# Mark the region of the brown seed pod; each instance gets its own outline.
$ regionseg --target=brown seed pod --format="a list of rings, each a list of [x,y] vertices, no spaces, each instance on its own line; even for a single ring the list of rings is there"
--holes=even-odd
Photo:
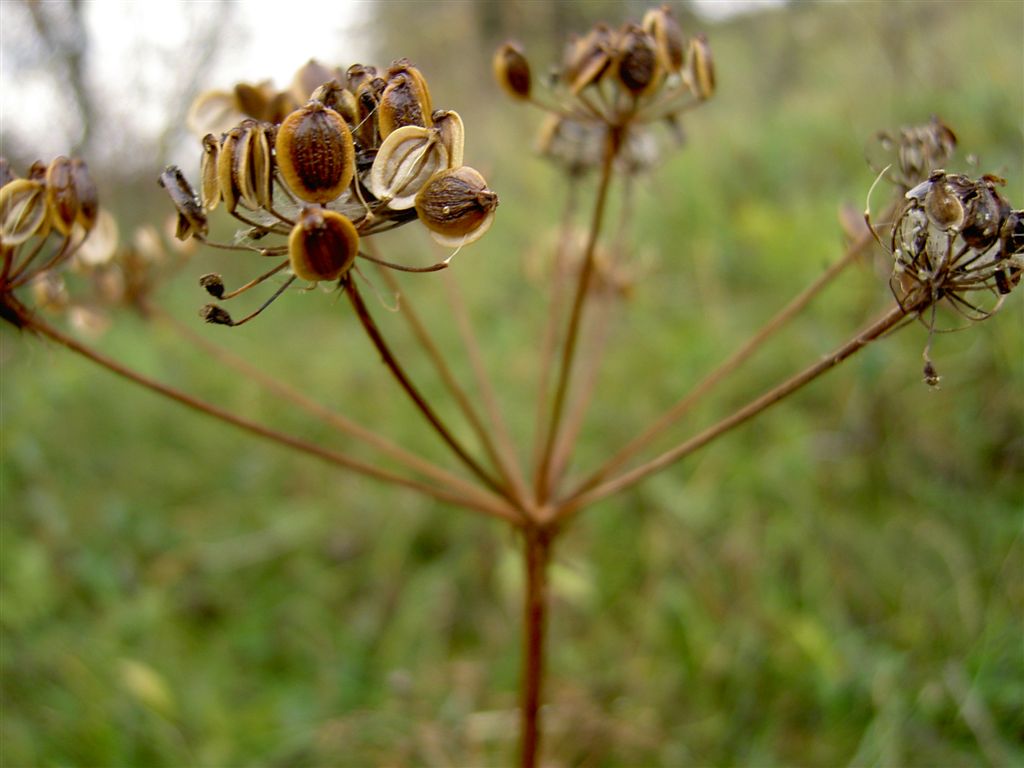
[[[627,24],[620,31],[615,49],[614,72],[617,81],[635,97],[639,97],[651,91],[659,85],[662,75],[654,40],[635,24]]]
[[[513,42],[505,42],[495,52],[492,63],[495,78],[500,86],[513,98],[526,100],[530,97],[532,76],[529,64],[520,45]]]
[[[686,66],[686,75],[692,92],[701,100],[708,100],[715,92],[715,74],[711,49],[706,37],[701,33],[690,40]]]
[[[346,72],[347,84],[348,90],[354,94],[357,93],[363,82],[377,78],[378,73],[376,68],[372,66],[366,66],[359,64],[352,64]]]
[[[79,204],[72,178],[70,158],[59,156],[52,161],[48,167],[46,175],[46,196],[50,219],[53,226],[60,234],[69,235],[78,213]]]
[[[178,215],[175,237],[180,240],[185,240],[194,235],[205,237],[208,231],[207,219],[193,189],[179,168],[175,166],[168,166],[159,177],[158,182],[168,193],[170,197]]]
[[[363,80],[355,93],[357,109],[356,137],[363,148],[375,148],[379,146],[381,141],[378,128],[377,112],[386,84],[382,78],[376,77]]]
[[[408,76],[413,82],[421,104],[424,115],[430,115],[433,111],[432,100],[427,81],[419,69],[406,58],[402,58],[392,62],[386,74],[386,79],[389,84],[394,77],[400,74]]]
[[[1011,210],[1010,204],[995,191],[995,184],[1006,182],[996,177],[984,176],[974,187],[974,194],[970,196],[961,233],[965,242],[973,248],[980,250],[985,250],[992,246],[999,238],[1001,229]]]
[[[312,57],[301,67],[295,73],[290,89],[292,97],[300,104],[305,103],[320,86],[333,80],[337,81],[341,76],[340,71],[336,68],[327,67]]]
[[[99,197],[97,189],[85,162],[79,158],[72,158],[71,163],[71,177],[78,203],[78,211],[76,220],[86,231],[90,231],[96,223],[99,213]]]
[[[456,248],[476,241],[488,230],[493,220],[498,201],[498,195],[488,188],[485,180],[479,172],[467,165],[435,174],[416,196],[415,207],[419,218],[430,231],[434,239],[444,246]]]
[[[343,214],[316,206],[305,206],[302,211],[289,237],[289,259],[292,271],[299,278],[313,282],[338,279],[350,269],[358,253],[359,236],[353,223]]]
[[[46,200],[46,188],[42,182],[30,179],[14,179],[0,188],[0,243],[5,246],[19,246],[35,235],[45,236],[49,231],[50,222]]]
[[[312,100],[304,107],[292,113],[278,128],[275,147],[278,166],[285,181],[294,193],[304,201],[324,204],[335,199],[347,189],[353,178],[355,167],[354,148],[351,134],[342,117],[336,112]]]
[[[932,223],[943,230],[959,228],[964,221],[965,212],[963,204],[951,188],[943,179],[939,179],[930,185],[924,199],[924,209]]]
[[[310,100],[319,101],[325,106],[338,112],[349,125],[357,123],[357,107],[354,95],[343,86],[338,80],[334,79],[322,84],[313,91]]]
[[[404,126],[392,132],[380,147],[374,159],[369,178],[369,188],[378,200],[387,201],[387,205],[394,210],[404,210],[414,207],[416,194],[434,174],[449,167],[449,158],[438,131],[415,126]]]
[[[575,42],[568,52],[564,66],[563,77],[573,93],[577,94],[590,85],[598,82],[611,64],[611,53],[614,43],[612,30],[605,23],[598,23],[591,30],[586,37]]]
[[[429,97],[424,97],[416,81],[405,72],[399,72],[389,79],[378,106],[378,129],[382,141],[395,130],[404,126],[411,125],[429,128],[432,124],[430,112],[425,110],[429,103]]]
[[[268,83],[264,82],[255,85],[247,83],[237,83],[233,90],[236,105],[243,114],[254,119],[264,119],[267,114],[269,105],[273,95]]]
[[[642,26],[644,30],[654,40],[660,64],[666,72],[675,73],[681,70],[685,62],[686,53],[681,29],[668,4],[658,8],[648,10],[643,19]]]

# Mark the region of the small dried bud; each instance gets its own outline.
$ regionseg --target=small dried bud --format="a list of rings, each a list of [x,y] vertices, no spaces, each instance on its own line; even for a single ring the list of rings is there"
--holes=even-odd
[[[233,326],[234,322],[229,312],[218,306],[213,304],[208,304],[201,308],[199,312],[200,316],[206,323]]]
[[[520,45],[513,42],[506,42],[497,49],[493,58],[493,72],[498,83],[511,97],[524,100],[529,98],[531,90],[531,72],[529,64]]]
[[[39,181],[28,179],[15,179],[0,188],[0,242],[5,246],[18,246],[37,234],[44,235],[49,231],[49,222],[45,186]]]
[[[199,283],[213,298],[221,299],[225,292],[225,286],[221,275],[214,273],[203,274],[199,279]]]
[[[715,90],[715,74],[711,49],[706,37],[702,34],[691,39],[689,47],[686,65],[686,76],[692,92],[702,101],[711,98]]]
[[[180,240],[185,240],[194,235],[205,237],[208,231],[207,219],[198,200],[191,186],[180,169],[175,166],[168,166],[160,176],[158,182],[168,193],[174,205],[178,215],[175,237]]]
[[[926,360],[923,369],[923,380],[928,386],[937,389],[940,384],[941,378],[938,373],[931,360]]]
[[[313,282],[324,280],[334,280],[348,272],[358,253],[359,237],[355,227],[349,219],[340,213],[315,206],[308,206],[303,208],[298,220],[289,237],[289,258],[292,270],[299,278]]]
[[[304,107],[292,113],[278,128],[275,146],[278,166],[285,181],[296,195],[307,202],[326,203],[339,197],[351,183],[355,168],[354,148],[351,134],[342,117],[336,112],[312,100]]]
[[[464,166],[435,174],[416,196],[415,205],[419,218],[430,231],[435,240],[445,246],[458,247],[478,240],[490,228],[498,202],[498,195],[488,188],[482,175],[473,168]]]

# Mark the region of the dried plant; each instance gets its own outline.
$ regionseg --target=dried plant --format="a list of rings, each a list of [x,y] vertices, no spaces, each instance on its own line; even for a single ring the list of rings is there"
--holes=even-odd
[[[427,273],[449,269],[454,254],[483,238],[496,214],[498,198],[478,171],[463,163],[465,131],[458,113],[434,107],[425,76],[404,58],[383,70],[356,64],[343,72],[310,62],[287,91],[246,84],[201,95],[189,116],[190,125],[202,134],[197,192],[180,168],[168,167],[159,178],[175,210],[177,240],[239,252],[262,264],[252,280],[233,290],[214,272],[203,276],[200,286],[217,301],[201,308],[202,318],[214,325],[239,326],[249,322],[296,284],[327,283],[342,292],[391,375],[466,472],[456,473],[309,399],[294,385],[277,381],[178,323],[178,330],[194,343],[397,465],[399,470],[274,429],[136,372],[48,322],[41,309],[71,307],[60,269],[78,257],[78,270],[95,276],[98,300],[121,302],[176,324],[153,305],[151,282],[160,271],[138,242],[118,249],[115,224],[105,223],[95,187],[82,160],[62,158],[34,166],[20,179],[3,163],[0,218],[3,253],[0,308],[7,322],[51,340],[145,387],[229,424],[340,466],[500,520],[520,535],[525,573],[520,753],[522,766],[539,761],[550,565],[553,547],[581,511],[673,464],[761,413],[908,321],[919,320],[929,329],[923,377],[932,386],[940,380],[929,354],[938,305],[946,303],[969,322],[989,318],[1019,284],[1024,265],[1024,214],[1006,202],[994,175],[975,179],[942,170],[957,143],[954,132],[940,120],[876,137],[887,166],[877,170],[894,185],[892,199],[854,238],[844,255],[667,410],[582,476],[568,474],[574,449],[594,393],[603,352],[601,325],[630,268],[623,243],[604,234],[610,187],[619,178],[628,205],[631,177],[650,170],[664,154],[653,129],[664,125],[673,144],[682,145],[682,116],[714,96],[715,78],[710,45],[702,35],[687,39],[665,6],[615,30],[601,23],[569,44],[547,90],[539,91],[522,47],[510,42],[498,48],[493,63],[496,80],[512,98],[545,111],[539,150],[563,169],[572,186],[598,176],[589,226],[579,245],[563,237],[550,287],[550,312],[538,349],[536,433],[530,465],[521,462],[526,449],[513,443],[478,352],[470,319],[461,313],[464,340],[483,396],[471,399],[414,309],[414,297],[401,295],[400,311],[483,447],[480,456],[465,446],[402,366],[362,297],[363,264],[374,264],[393,289],[388,270]],[[652,448],[700,399],[711,392],[876,241],[889,255],[893,306],[826,355],[780,381],[715,423],[653,455]],[[426,266],[380,258],[372,244],[373,235],[418,221],[452,255]],[[278,284],[258,309],[236,320],[222,304],[278,278]],[[209,218],[219,208],[240,227],[230,243],[211,240]],[[581,340],[589,328],[593,337],[581,361]],[[456,296],[452,308],[465,312]]]

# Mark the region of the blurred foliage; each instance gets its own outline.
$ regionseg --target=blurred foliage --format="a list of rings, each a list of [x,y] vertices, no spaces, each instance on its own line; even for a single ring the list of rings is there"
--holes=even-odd
[[[510,763],[515,750],[520,576],[516,542],[501,526],[283,451],[181,410],[52,347],[4,328],[0,549],[0,761],[5,765],[498,765]],[[869,349],[806,391],[683,463],[585,514],[556,549],[545,754],[552,765],[1012,765],[1024,762],[1022,615],[1024,608],[1024,305],[1015,294],[998,317],[964,333],[938,336],[933,353],[944,387],[932,392],[919,380],[925,329],[916,325]],[[997,3],[809,4],[708,25],[719,74],[720,94],[687,122],[689,146],[640,183],[630,228],[643,269],[627,304],[615,310],[611,351],[575,466],[584,470],[663,409],[842,252],[836,208],[847,199],[860,208],[874,175],[863,162],[865,142],[875,131],[942,115],[981,166],[1009,177],[1008,199],[1024,205],[1020,29],[1024,5]],[[385,4],[379,8],[381,61],[405,54],[425,70],[439,105],[460,110],[467,126],[467,162],[480,167],[503,199],[493,232],[453,262],[514,431],[525,439],[532,425],[534,343],[544,312],[544,279],[531,278],[553,234],[565,184],[525,145],[537,115],[502,100],[489,78],[489,39],[506,32],[522,36],[535,63],[557,50],[549,35],[561,4],[520,3],[502,19],[480,18],[463,4]],[[216,270],[238,279],[237,255],[196,256],[161,294],[167,311],[305,391],[445,463],[448,458],[388,380],[342,300],[325,292],[293,293],[253,324],[236,330],[199,326],[197,275]],[[125,314],[101,340],[101,348],[139,368],[261,419],[347,449],[346,442],[188,346],[170,328]],[[878,270],[866,263],[846,277],[675,433],[678,439],[842,341],[889,299]],[[468,371],[439,279],[403,275],[413,299],[468,382]],[[427,393],[442,390],[395,316],[374,310]],[[169,210],[164,200],[119,191],[125,220],[160,220]],[[378,239],[386,253],[427,255],[423,233],[401,232]],[[621,6],[572,4],[618,22]],[[416,8],[416,30],[395,21]]]

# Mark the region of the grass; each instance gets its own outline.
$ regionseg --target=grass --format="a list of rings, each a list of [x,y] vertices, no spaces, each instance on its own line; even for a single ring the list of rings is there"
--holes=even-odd
[[[498,525],[244,438],[6,328],[3,333],[0,601],[3,765],[231,765],[508,764],[514,755],[520,575],[513,539]],[[914,326],[862,354],[797,397],[675,468],[585,514],[556,550],[545,752],[555,765],[1009,765],[1024,762],[1021,639],[1024,477],[1024,307],[1014,294],[1000,316],[967,332],[939,337],[933,352],[944,386],[931,392],[919,380],[925,329]],[[832,260],[841,250],[836,208],[846,198],[860,206],[873,177],[860,158],[871,132],[941,114],[988,169],[1006,172],[1011,202],[1023,201],[1019,5],[991,5],[803,7],[711,30],[722,90],[688,122],[689,146],[643,183],[633,227],[646,269],[615,321],[610,358],[577,461],[581,470],[632,435]],[[532,118],[506,103],[464,112],[457,84],[439,101],[465,114],[469,160],[483,168],[503,199],[494,231],[453,265],[475,312],[514,432],[530,433],[532,340],[542,316],[543,284],[526,279],[522,244],[542,236],[534,212],[554,209],[564,193],[557,177],[537,160],[510,156]],[[315,292],[291,297],[246,328],[200,330],[410,446],[445,456],[384,376],[343,299]],[[687,423],[697,426],[840,341],[887,299],[885,283],[868,267],[856,269]],[[152,327],[122,315],[100,344],[118,357],[273,423],[345,443]],[[203,301],[193,279],[231,261],[203,253],[161,295],[174,315],[189,320]],[[415,298],[444,346],[458,349],[442,290],[430,276],[415,278]],[[388,254],[424,250],[424,240],[405,232],[381,240]],[[413,355],[394,318],[373,307],[404,358]],[[405,52],[436,82],[425,41]],[[438,384],[414,355],[409,366],[428,392]],[[886,50],[898,52],[907,69],[891,70]],[[885,49],[902,23],[901,47]]]

